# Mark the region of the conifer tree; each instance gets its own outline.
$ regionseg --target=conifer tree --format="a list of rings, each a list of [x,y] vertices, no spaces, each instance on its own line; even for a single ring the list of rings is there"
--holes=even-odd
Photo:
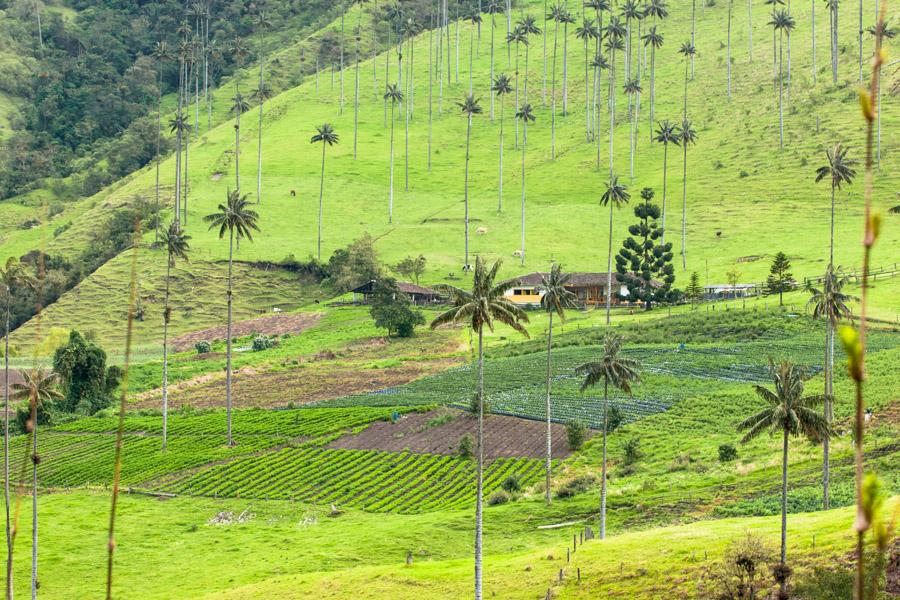
[[[661,215],[659,206],[651,202],[655,192],[650,188],[645,188],[640,192],[644,202],[635,205],[634,214],[640,221],[629,228],[630,237],[626,238],[616,258],[616,269],[620,280],[628,287],[629,298],[643,302],[646,310],[650,310],[653,302],[664,302],[672,299],[673,293],[671,287],[675,280],[672,249],[672,243],[662,243],[660,239],[663,232],[657,221]]]

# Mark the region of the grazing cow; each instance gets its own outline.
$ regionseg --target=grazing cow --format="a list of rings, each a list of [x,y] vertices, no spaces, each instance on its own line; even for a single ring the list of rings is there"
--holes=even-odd
[[[296,191],[293,189],[290,190],[290,196],[293,197],[291,198],[296,197]]]

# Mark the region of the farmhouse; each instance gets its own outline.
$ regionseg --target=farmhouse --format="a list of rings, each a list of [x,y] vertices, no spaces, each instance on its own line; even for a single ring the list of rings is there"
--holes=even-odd
[[[435,290],[415,284],[407,282],[398,282],[397,284],[400,290],[407,295],[414,304],[419,305],[435,304],[443,301],[443,297]],[[352,290],[353,298],[353,303],[369,304],[374,294],[376,281],[372,280]]]
[[[607,284],[609,275],[604,272],[574,272],[571,276],[567,289],[575,294],[577,303],[582,306],[598,306],[605,305]],[[538,272],[533,272],[514,279],[514,284],[505,294],[508,299],[516,304],[523,305],[538,305],[542,295],[539,291],[542,281],[549,274]],[[628,296],[627,287],[621,283],[616,273],[612,273],[613,288],[612,301],[613,305],[627,303],[623,298]]]

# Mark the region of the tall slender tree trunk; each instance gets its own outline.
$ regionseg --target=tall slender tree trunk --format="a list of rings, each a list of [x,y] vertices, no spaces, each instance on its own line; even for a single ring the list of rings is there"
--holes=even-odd
[[[230,227],[229,238],[229,255],[227,293],[227,328],[226,351],[226,406],[227,428],[227,446],[235,446],[232,435],[232,323],[233,301],[233,253],[234,229]]]
[[[38,571],[38,552],[39,548],[38,543],[38,465],[38,425],[36,408],[32,412],[33,424],[32,447],[32,520],[32,551],[31,594],[32,600],[37,600],[37,591],[39,586]],[[39,398],[34,397],[33,400],[36,406]]]
[[[783,34],[779,38],[779,70],[778,74],[779,100],[779,118],[780,148],[784,148],[784,131],[783,108]]]
[[[696,0],[692,0],[691,32],[691,46],[696,47],[695,43],[696,23]],[[694,55],[692,54],[690,58],[691,66],[691,81],[694,77]]]
[[[562,76],[562,110],[563,116],[567,116],[568,112],[568,94],[567,43],[568,36],[567,33],[568,22],[564,22],[563,27],[563,53]]]
[[[586,142],[590,142],[592,133],[591,128],[592,121],[591,112],[590,81],[588,51],[588,37],[586,34],[583,43],[585,65],[584,69],[585,81],[585,106]]]
[[[490,70],[489,89],[492,85],[494,80],[494,40],[495,18],[495,14],[492,7],[491,10],[491,25],[490,48]],[[490,109],[490,119],[493,123],[494,117],[495,99],[493,94],[490,95],[491,100]]]
[[[665,246],[666,222],[667,190],[667,153],[668,141],[664,141],[664,157],[663,180],[662,210],[661,219],[661,245]]]
[[[519,64],[519,44],[517,41],[516,46],[515,69],[515,95],[516,113],[518,113],[520,108],[519,83],[520,79]],[[515,149],[518,149],[519,145],[519,127],[518,118],[515,121]],[[527,89],[527,76],[524,81],[524,85]],[[526,57],[528,50],[528,46],[526,43]],[[527,98],[525,98],[525,103],[527,103]]]
[[[479,326],[478,335],[479,356],[478,373],[478,421],[477,444],[476,489],[476,520],[475,543],[475,600],[482,600],[482,575],[483,567],[482,563],[483,543],[483,463],[484,433],[483,425],[484,417],[484,364],[483,341],[483,328]]]
[[[752,14],[752,0],[747,0],[748,14],[748,55],[749,59],[748,62],[753,63],[753,37]]]
[[[831,10],[832,16],[832,66],[833,84],[837,85],[838,69],[838,13],[836,8]]]
[[[783,434],[783,453],[782,476],[781,518],[781,541],[780,556],[782,565],[786,565],[786,546],[787,524],[787,502],[788,480],[788,432],[786,429]],[[782,580],[780,588],[783,595],[786,585],[786,581]]]
[[[409,89],[406,97],[407,105],[404,112],[405,126],[405,130],[404,173],[404,188],[407,193],[409,190],[409,122],[412,110],[412,61],[410,55],[409,68],[409,75],[407,78]]]
[[[427,157],[427,170],[431,171],[432,153],[432,140],[433,118],[433,87],[434,65],[434,19],[433,6],[432,4],[431,17],[431,26],[429,30],[429,69],[428,98],[428,124]]]
[[[610,199],[609,232],[608,261],[607,276],[606,305],[606,324],[610,325],[611,314],[612,282],[613,278],[612,273],[613,223],[613,213],[614,203]]]
[[[547,93],[546,95],[547,87],[547,49],[547,0],[544,0],[544,14],[542,34],[543,34],[543,84],[542,89],[543,101],[543,105],[547,106]]]
[[[323,141],[322,157],[321,162],[320,186],[318,218],[317,241],[317,259],[321,261],[322,232],[323,212],[324,172],[325,174],[325,149],[326,143]],[[392,120],[392,128],[393,126],[393,118]]]
[[[603,427],[602,432],[602,456],[601,479],[601,500],[600,523],[600,539],[603,540],[606,536],[606,511],[607,489],[607,445],[608,423],[608,379],[604,379]]]
[[[162,125],[161,116],[161,101],[162,69],[159,67],[157,81],[157,122],[156,141],[155,164],[155,212],[158,219],[160,211],[160,172],[161,156],[160,158]],[[158,242],[158,227],[154,227],[154,239]]]
[[[863,24],[863,0],[859,0],[859,26],[858,30],[859,48],[859,82],[862,83],[863,79],[863,35],[864,31]]]
[[[525,176],[526,170],[526,166],[527,130],[528,125],[527,120],[523,119],[523,138],[522,151],[521,174],[521,237],[520,260],[520,264],[524,266],[525,260],[525,222],[526,180]]]
[[[394,194],[394,121],[395,123],[394,115],[396,102],[392,98],[391,103],[391,109],[390,113],[391,125],[390,148],[389,167],[389,223],[392,223],[393,202]]]
[[[470,113],[467,118],[467,134],[465,164],[464,191],[464,209],[465,213],[464,217],[465,233],[465,261],[464,265],[468,268],[469,262],[469,188],[468,184],[469,176],[470,144],[472,124],[472,116]]]
[[[686,185],[687,163],[687,141],[683,145],[683,196],[682,219],[682,230],[681,251],[683,266],[683,268],[686,268]]]
[[[10,564],[13,554],[10,514],[10,488],[9,484],[10,476],[9,443],[9,348],[10,314],[10,299],[11,289],[6,287],[6,315],[4,335],[4,495],[6,522],[5,526],[7,550],[7,559]],[[7,575],[6,597],[11,600],[13,591],[12,573],[8,568]]]
[[[731,98],[731,34],[732,12],[732,4],[733,0],[729,0],[728,6],[727,23],[727,51],[726,55],[727,71],[727,94],[730,101]]]
[[[345,35],[345,19],[346,11],[342,6],[341,13],[340,38],[340,56],[339,107],[339,114],[343,115],[344,97],[344,57]]]
[[[815,86],[817,77],[816,58],[816,33],[815,10],[816,0],[811,0],[811,18],[812,40],[812,82]]]
[[[359,82],[360,60],[360,45],[361,31],[362,9],[360,5],[359,10],[357,31],[355,37],[356,49],[355,82],[354,113],[354,145],[353,154],[354,160],[357,159],[358,133],[359,98]]]
[[[499,158],[498,197],[498,212],[502,211],[503,199],[503,164],[504,142],[504,95],[500,94],[500,121],[499,144]]]
[[[615,115],[615,76],[616,72],[615,65],[615,50],[611,48],[610,57],[609,70],[610,70],[608,90],[608,102],[610,123],[609,128],[609,168],[610,176],[612,178],[614,161],[614,137]]]
[[[169,301],[170,297],[170,286],[171,258],[167,256],[167,262],[164,305],[163,355],[163,372],[162,395],[162,449],[165,450],[167,446],[168,394],[168,328],[170,317]]]
[[[545,489],[545,497],[547,505],[551,504],[551,473],[552,443],[552,433],[551,420],[552,416],[551,393],[552,350],[553,316],[552,309],[549,313],[549,324],[547,350],[546,403],[546,453],[545,468],[546,472]]]
[[[551,160],[555,160],[555,124],[556,108],[555,95],[556,73],[558,38],[559,21],[556,22],[554,30],[553,53],[552,73],[551,96]]]
[[[687,100],[688,96],[687,92],[688,88],[688,69],[689,65],[687,61],[687,57],[685,57],[685,69],[684,88],[683,111],[683,119],[686,120],[687,118],[687,107],[688,103]]]
[[[649,121],[650,127],[649,132],[652,140],[653,132],[655,102],[655,60],[656,46],[651,44],[651,58],[650,81],[650,100]]]

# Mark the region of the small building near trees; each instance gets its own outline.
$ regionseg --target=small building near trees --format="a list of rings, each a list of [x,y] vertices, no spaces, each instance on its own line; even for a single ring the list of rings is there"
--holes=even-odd
[[[577,304],[584,307],[599,306],[605,306],[607,285],[609,278],[609,274],[605,272],[573,272],[566,288],[575,295]],[[548,273],[534,272],[513,279],[514,284],[505,294],[508,300],[518,305],[527,306],[536,306],[540,304],[541,296],[539,290],[543,280],[548,277]],[[627,298],[629,293],[627,288],[616,273],[612,273],[612,280],[613,284],[612,305],[629,304]]]
[[[413,304],[419,306],[438,304],[444,301],[444,297],[436,290],[415,284],[406,282],[397,282],[397,286],[403,293],[407,295]],[[353,298],[354,303],[366,305],[370,304],[375,293],[376,284],[376,280],[370,280],[370,281],[352,290]]]

